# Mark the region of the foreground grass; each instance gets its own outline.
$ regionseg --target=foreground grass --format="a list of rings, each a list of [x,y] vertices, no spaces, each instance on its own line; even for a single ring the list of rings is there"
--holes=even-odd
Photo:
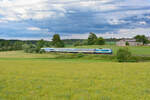
[[[50,54],[29,54],[22,51],[12,51],[10,52],[0,52],[0,100],[150,100],[150,77],[149,79],[150,73],[149,74],[150,66],[150,62],[140,63],[123,63],[111,62],[95,59],[93,58],[99,58],[99,56],[95,57],[91,56],[87,56],[83,59],[61,59],[62,58],[56,59],[58,55],[54,53]],[[64,58],[64,54],[61,55]]]
[[[50,61],[44,60],[46,61],[34,60],[0,60],[0,100],[150,100],[150,77],[149,79],[150,73],[149,74],[150,67],[150,63],[130,63],[94,62],[59,61],[54,61],[50,60]]]

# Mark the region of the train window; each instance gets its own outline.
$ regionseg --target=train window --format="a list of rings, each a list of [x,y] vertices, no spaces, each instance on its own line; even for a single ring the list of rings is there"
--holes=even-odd
[[[100,50],[103,51],[110,51],[108,50]]]

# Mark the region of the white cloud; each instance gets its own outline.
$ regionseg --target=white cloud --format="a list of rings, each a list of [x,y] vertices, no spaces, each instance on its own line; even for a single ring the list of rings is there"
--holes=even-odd
[[[97,11],[99,12],[100,11],[108,11],[118,9],[118,7],[112,4],[108,4],[111,2],[113,2],[113,0],[76,0],[76,2],[71,3],[67,5],[68,4],[64,5],[64,6],[68,8],[74,8],[78,9],[82,11],[95,11],[93,12]]]
[[[134,3],[136,3],[137,6],[146,6],[150,5],[146,0],[142,0],[142,3],[141,0],[126,0],[116,3],[111,4],[110,2],[116,2],[113,0],[68,0],[46,0],[1,0],[0,3],[0,15],[4,16],[2,17],[3,21],[16,21],[32,19],[39,20],[46,18],[55,18],[64,17],[66,12],[68,11],[69,12],[71,8],[75,8],[79,10],[87,11],[90,10],[95,12],[96,11],[100,12],[107,11],[115,10],[120,9],[120,7],[126,6],[130,6],[130,7],[134,6],[135,7]],[[121,12],[117,13],[113,13],[113,18],[124,16],[126,16],[136,14],[144,11],[140,11],[136,10],[138,11],[124,11],[123,14]],[[109,17],[111,16],[107,16],[105,17]],[[150,10],[147,11],[150,12]],[[145,5],[142,4],[144,3]]]
[[[127,23],[126,21],[117,19],[110,19],[109,18],[108,23],[112,25],[117,25]]]
[[[114,5],[110,4],[104,4],[107,3],[114,1],[112,0],[69,0],[71,1],[65,0],[60,0],[62,1],[56,0],[21,0],[4,0],[0,1],[0,15],[4,16],[3,17],[2,19],[6,21],[18,21],[23,20],[34,19],[39,20],[37,19],[51,18],[64,17],[68,9],[73,8],[77,8],[80,10],[87,10],[87,12],[89,8],[89,10],[98,11],[107,11],[115,9],[119,8],[118,7]]]
[[[95,34],[99,37],[108,38],[133,38],[135,36],[140,34],[141,35],[150,36],[150,29],[148,28],[137,28],[135,29],[121,29],[116,32],[117,33],[112,32],[108,33],[110,32],[102,33],[97,33]],[[64,39],[87,39],[89,35],[89,33],[84,33],[86,34],[72,34],[61,37]]]
[[[130,36],[131,37],[139,34],[144,35],[150,36],[150,28],[137,28],[133,29],[121,29],[117,32],[120,34],[123,34],[125,36]]]
[[[40,31],[41,29],[37,27],[28,27],[27,30],[34,31]]]
[[[146,18],[150,19],[150,16],[146,16]]]
[[[35,32],[35,34],[40,34],[38,33],[48,35],[51,33],[49,33],[49,29],[42,29],[38,27],[27,27],[26,30]]]
[[[144,21],[140,21],[142,22],[139,22],[139,24],[144,25],[148,24]]]
[[[61,23],[64,23],[65,27],[71,26],[70,30],[77,27],[71,27],[74,26],[84,26],[80,28],[86,28],[90,30],[95,31],[103,29],[103,31],[111,30],[112,26],[119,26],[120,24],[120,27],[113,27],[116,33],[112,32],[113,33],[97,33],[98,36],[102,36],[106,38],[111,37],[131,37],[137,34],[142,34],[149,35],[150,30],[146,28],[136,28],[137,23],[140,27],[140,25],[144,27],[145,24],[149,25],[149,23],[145,21],[137,22],[137,20],[134,24],[134,20],[130,19],[130,17],[143,15],[143,20],[144,18],[150,19],[150,15],[144,16],[144,13],[145,14],[149,14],[150,12],[150,8],[149,10],[150,3],[146,0],[0,0],[0,21],[1,25],[0,28],[3,29],[2,24],[6,23],[10,26],[12,26],[11,29],[17,32],[14,33],[21,33],[22,29],[26,29],[27,32],[40,33],[49,34],[49,30],[40,28],[39,22],[43,22],[46,27],[53,29],[53,31],[58,31],[63,34],[64,31]],[[87,38],[89,34],[88,33],[82,34],[71,34],[71,31],[70,34],[71,35],[67,35],[62,38]],[[121,24],[125,24],[126,23],[130,23],[131,27],[136,29],[121,29]],[[81,21],[84,16],[85,20],[84,24],[80,22],[84,21]],[[44,19],[48,19],[49,22],[45,22],[46,20],[42,20]],[[126,21],[123,19],[126,18],[130,20]],[[39,24],[37,28],[35,24]],[[22,24],[23,24],[22,27],[18,25]],[[22,21],[21,23],[15,21]],[[102,27],[100,29],[96,28],[98,27]],[[17,26],[17,30],[15,30],[16,26]],[[23,21],[25,20],[30,20],[28,21]],[[8,23],[10,22],[8,21],[14,21],[12,22]],[[14,24],[17,23],[15,27]],[[14,23],[12,24],[10,25],[10,23]],[[85,14],[85,16],[82,15]],[[34,24],[31,23],[34,22]],[[36,21],[39,20],[41,21]],[[116,31],[119,30],[118,32]]]
[[[58,16],[62,17],[63,16],[63,12],[65,12],[65,9],[63,9],[63,6],[59,4],[58,5],[54,4],[50,4],[49,5],[48,0],[10,0],[12,1],[7,0],[4,0],[0,1],[0,15],[4,16],[2,17],[3,21],[17,21],[31,19],[37,19],[35,20],[41,19],[55,17],[60,17]]]
[[[116,32],[117,33],[111,32],[113,33],[106,32],[108,33],[97,33],[97,36],[100,36],[106,38],[132,38],[137,35],[141,35],[150,36],[150,29],[148,28],[137,28],[133,29],[121,29]]]

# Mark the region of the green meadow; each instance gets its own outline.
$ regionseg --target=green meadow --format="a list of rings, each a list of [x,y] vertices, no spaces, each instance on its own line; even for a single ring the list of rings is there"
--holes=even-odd
[[[150,100],[150,62],[132,63],[122,63],[102,61],[89,59],[54,59],[57,54],[35,54],[23,53],[23,51],[11,51],[7,52],[0,52],[0,100]]]
[[[116,54],[117,50],[120,48],[127,48],[131,51],[133,55],[139,55],[150,56],[150,46],[133,46],[121,47],[113,45],[101,45],[103,46],[97,45],[92,45],[90,46],[79,46],[76,48],[108,48],[112,49],[114,54]]]

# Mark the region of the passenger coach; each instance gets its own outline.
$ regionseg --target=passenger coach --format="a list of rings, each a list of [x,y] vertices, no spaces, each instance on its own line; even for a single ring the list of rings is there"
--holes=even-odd
[[[41,48],[41,50],[44,50],[46,52],[54,52],[67,53],[81,53],[94,54],[112,54],[112,52],[113,54],[112,49],[85,49],[71,48]]]

